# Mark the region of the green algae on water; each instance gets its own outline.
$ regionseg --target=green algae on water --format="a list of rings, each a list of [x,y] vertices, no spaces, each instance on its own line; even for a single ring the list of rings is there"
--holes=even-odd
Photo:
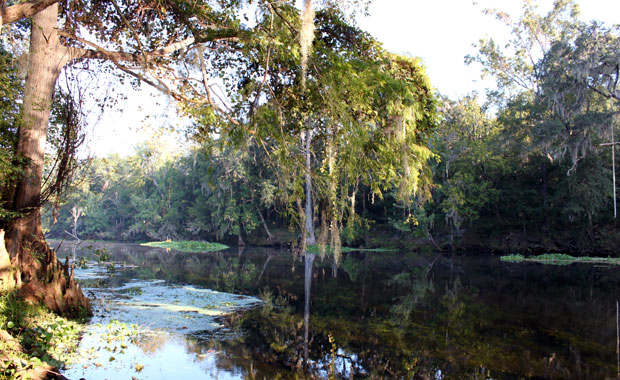
[[[587,257],[576,257],[565,254],[555,253],[548,253],[540,255],[527,257],[520,254],[516,254],[501,256],[499,260],[506,262],[520,263],[523,262],[536,262],[544,264],[561,265],[567,265],[575,263],[609,264],[610,265],[620,265],[620,258]]]
[[[203,241],[163,241],[159,242],[149,242],[140,244],[143,246],[173,249],[184,252],[211,252],[223,250],[230,248],[226,245],[222,244]]]

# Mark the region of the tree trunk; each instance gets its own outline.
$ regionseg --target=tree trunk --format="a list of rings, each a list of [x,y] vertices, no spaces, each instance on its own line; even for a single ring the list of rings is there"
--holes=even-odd
[[[81,207],[74,205],[72,209],[71,210],[72,222],[73,220],[72,227],[72,233],[73,237],[77,240],[81,240],[78,238],[77,229],[78,221],[80,216],[82,212],[83,211]]]
[[[42,176],[43,172],[46,137],[55,84],[61,69],[64,64],[64,60],[60,53],[62,49],[56,32],[58,13],[58,4],[54,4],[32,17],[32,24],[28,68],[24,94],[23,113],[23,123],[19,129],[18,136],[17,155],[25,158],[30,161],[24,169],[24,174],[17,186],[11,209],[25,213],[22,217],[15,219],[7,237],[8,250],[11,255],[15,255],[20,251],[19,246],[24,239],[39,238],[43,237],[40,214]]]
[[[306,190],[305,188],[306,196],[305,210],[306,218],[305,222],[306,234],[306,245],[316,245],[316,240],[314,232],[314,226],[312,200],[312,189],[311,166],[311,151],[312,131],[309,129],[305,131],[303,145],[304,143],[305,163],[305,170]]]
[[[23,214],[11,222],[5,241],[15,270],[15,279],[19,295],[27,301],[43,304],[53,311],[66,314],[90,313],[90,304],[75,281],[69,267],[68,262],[64,265],[57,260],[55,252],[45,243],[41,223],[41,189],[44,161],[46,138],[55,84],[61,70],[68,60],[67,51],[60,43],[57,32],[58,4],[56,3],[35,14],[32,18],[29,58],[23,105],[23,122],[19,129],[18,136],[17,154],[27,159],[28,163],[24,169],[24,175],[17,185],[11,208]],[[35,257],[34,252],[38,253],[41,259]]]
[[[245,246],[245,243],[242,237],[242,234],[241,227],[239,228],[238,237],[238,246],[243,247],[241,246]]]
[[[257,210],[257,212],[260,218],[261,222],[268,237],[268,242],[272,242],[274,240],[274,236],[273,235],[270,231],[266,222],[259,208],[255,206]]]
[[[547,229],[548,222],[547,201],[548,190],[547,179],[548,175],[547,170],[546,158],[544,156],[541,165],[541,199],[543,214],[543,230]]]

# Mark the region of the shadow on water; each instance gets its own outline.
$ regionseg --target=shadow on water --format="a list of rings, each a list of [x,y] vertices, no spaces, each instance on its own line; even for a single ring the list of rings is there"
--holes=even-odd
[[[338,266],[330,257],[310,254],[298,259],[286,251],[252,247],[209,253],[184,253],[124,244],[108,244],[106,248],[115,264],[114,275],[84,280],[84,287],[98,289],[121,288],[134,281],[162,280],[160,292],[172,292],[181,285],[261,298],[262,303],[256,307],[216,317],[217,330],[183,329],[183,323],[164,330],[154,347],[137,351],[133,357],[146,367],[156,360],[166,362],[162,375],[148,378],[172,378],[182,372],[178,366],[192,367],[191,378],[270,379],[332,378],[497,379],[594,379],[617,378],[616,333],[616,299],[620,298],[618,284],[620,273],[609,267],[578,264],[563,267],[504,263],[493,257],[473,258],[402,253],[347,252]],[[88,250],[77,251],[77,255],[88,255]],[[86,379],[92,379],[88,372],[83,372]],[[145,376],[126,370],[139,378]]]

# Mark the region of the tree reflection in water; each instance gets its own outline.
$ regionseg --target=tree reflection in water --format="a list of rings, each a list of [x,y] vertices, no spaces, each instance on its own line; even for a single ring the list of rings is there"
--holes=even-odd
[[[304,354],[304,368],[308,368],[308,339],[310,320],[310,302],[311,292],[312,272],[315,254],[307,252],[306,251],[304,259],[304,329],[304,346],[303,350]]]
[[[616,376],[616,299],[620,297],[620,274],[610,268],[581,265],[550,267],[537,264],[506,264],[494,258],[472,258],[402,253],[344,253],[336,278],[332,259],[308,254],[303,261],[284,251],[246,247],[241,253],[236,250],[205,254],[180,253],[122,245],[112,251],[115,260],[139,265],[118,276],[164,279],[173,283],[187,283],[239,294],[258,295],[265,301],[259,308],[232,315],[222,322],[227,327],[216,334],[187,336],[195,352],[217,351],[216,362],[221,368],[234,369],[244,377],[289,379],[326,378],[330,375],[330,361],[335,361],[331,375],[338,378],[475,378],[498,379],[531,378],[599,379]],[[330,335],[334,339],[335,351],[329,340]]]

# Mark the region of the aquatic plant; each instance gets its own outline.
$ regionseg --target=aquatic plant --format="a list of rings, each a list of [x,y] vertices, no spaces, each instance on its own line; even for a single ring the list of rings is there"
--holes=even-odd
[[[525,258],[523,255],[519,254],[513,254],[509,255],[501,256],[500,259],[501,261],[510,262],[522,262],[526,259]]]
[[[229,248],[229,247],[223,244],[203,241],[168,241],[142,243],[141,245],[151,247],[166,248],[173,249],[184,252],[211,252],[223,250]]]
[[[525,257],[519,254],[515,254],[503,256],[500,257],[500,260],[506,262],[536,262],[545,264],[566,265],[574,263],[586,263],[601,264],[620,265],[620,258],[587,257],[576,257],[565,254],[557,253],[545,253],[537,256]]]
[[[81,323],[68,320],[50,312],[42,306],[33,306],[17,298],[14,293],[0,294],[0,380],[9,379],[29,379],[34,371],[48,372],[62,367],[78,358],[75,354],[79,336],[84,327]]]

